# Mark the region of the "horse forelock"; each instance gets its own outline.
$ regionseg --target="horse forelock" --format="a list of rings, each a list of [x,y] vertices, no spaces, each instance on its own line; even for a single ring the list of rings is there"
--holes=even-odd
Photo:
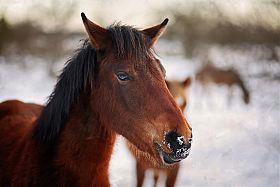
[[[122,58],[135,59],[137,60],[151,58],[152,54],[152,50],[150,44],[150,38],[137,29],[130,26],[122,26],[119,24],[115,24],[111,26],[106,29],[111,33],[112,38],[112,42],[118,58]]]

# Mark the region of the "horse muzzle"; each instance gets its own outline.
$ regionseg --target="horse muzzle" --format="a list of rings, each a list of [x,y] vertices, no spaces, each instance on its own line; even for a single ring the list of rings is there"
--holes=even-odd
[[[165,139],[167,143],[167,146],[173,151],[170,153],[168,153],[165,151],[163,149],[158,143],[155,143],[157,149],[161,158],[167,166],[168,165],[174,164],[178,162],[179,162],[184,159],[189,155],[191,149],[192,137],[192,133],[187,142],[184,137],[185,136],[180,136],[177,132],[173,131],[169,131],[165,136]]]

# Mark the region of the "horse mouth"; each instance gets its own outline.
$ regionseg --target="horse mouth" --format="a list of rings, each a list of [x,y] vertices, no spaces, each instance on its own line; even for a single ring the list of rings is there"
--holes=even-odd
[[[186,149],[184,154],[179,156],[175,152],[175,155],[173,152],[169,153],[165,152],[161,146],[157,143],[155,141],[156,150],[157,148],[160,157],[164,164],[165,165],[171,165],[179,162],[184,159],[189,155],[190,149],[191,148]]]
[[[181,159],[174,159],[171,154],[172,153],[166,153],[164,150],[163,153],[163,158],[164,162],[170,165],[173,164],[177,163],[181,161]]]

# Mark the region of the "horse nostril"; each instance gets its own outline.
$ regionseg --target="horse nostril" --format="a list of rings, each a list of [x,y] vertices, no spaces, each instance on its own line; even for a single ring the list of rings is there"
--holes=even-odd
[[[181,147],[181,146],[183,143],[183,139],[182,135],[181,138],[178,133],[174,131],[169,131],[166,135],[165,137],[166,141],[168,144],[168,145],[172,150],[177,148]]]
[[[186,145],[185,143],[186,141],[184,136],[180,136],[177,132],[173,131],[171,131],[167,133],[165,137],[166,141],[171,149],[173,153],[176,158],[185,158],[189,155],[190,147],[191,149],[192,136],[188,139],[188,144]]]

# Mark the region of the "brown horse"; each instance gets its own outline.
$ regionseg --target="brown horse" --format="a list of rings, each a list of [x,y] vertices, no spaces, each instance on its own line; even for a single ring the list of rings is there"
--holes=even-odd
[[[234,85],[236,85],[240,87],[243,93],[243,99],[246,104],[248,104],[250,100],[250,94],[244,83],[244,82],[240,76],[237,71],[232,68],[225,70],[220,69],[208,62],[196,75],[196,79],[200,82],[205,86],[209,85],[210,83],[221,84],[225,84],[229,86],[230,88]],[[230,89],[228,99],[230,103],[231,95],[231,91]]]
[[[135,157],[136,161],[137,184],[137,187],[142,187],[144,181],[145,175],[146,170],[151,169],[153,170],[154,174],[154,187],[156,187],[157,183],[160,173],[166,173],[167,178],[166,179],[166,187],[173,187],[175,184],[179,168],[180,167],[179,162],[171,166],[169,166],[165,168],[159,167],[150,162],[145,159],[142,158],[137,151],[134,145],[131,145],[131,143],[127,141],[126,142],[128,147],[134,157]],[[166,80],[166,83],[169,90],[172,95],[175,99],[176,100],[181,102],[177,103],[182,111],[183,113],[187,104],[186,95],[186,89],[190,86],[191,82],[191,78],[187,78],[186,80],[181,82],[179,81],[170,81]],[[190,137],[189,142],[190,143],[191,142],[191,138]],[[180,141],[180,138],[177,140]]]
[[[169,90],[172,95],[177,103],[180,107],[183,113],[184,113],[185,108],[187,104],[186,91],[190,86],[191,84],[191,78],[189,77],[182,81],[183,82],[174,80],[170,81],[166,80],[166,83]]]
[[[151,48],[166,26],[168,19],[164,20],[161,24],[142,30],[138,30],[129,26],[114,25],[106,29],[99,26],[87,19],[84,13],[81,13],[82,19],[89,37],[82,47],[73,58],[69,60],[58,79],[57,83],[45,107],[23,103],[19,101],[7,101],[0,104],[0,186],[110,186],[108,172],[108,167],[117,133],[123,136],[134,145],[136,149],[143,154],[145,159],[149,160],[159,167],[169,166],[187,157],[191,146],[188,140],[192,135],[190,127],[172,96],[169,92],[164,80],[165,71],[159,60],[157,60],[152,52]]]

